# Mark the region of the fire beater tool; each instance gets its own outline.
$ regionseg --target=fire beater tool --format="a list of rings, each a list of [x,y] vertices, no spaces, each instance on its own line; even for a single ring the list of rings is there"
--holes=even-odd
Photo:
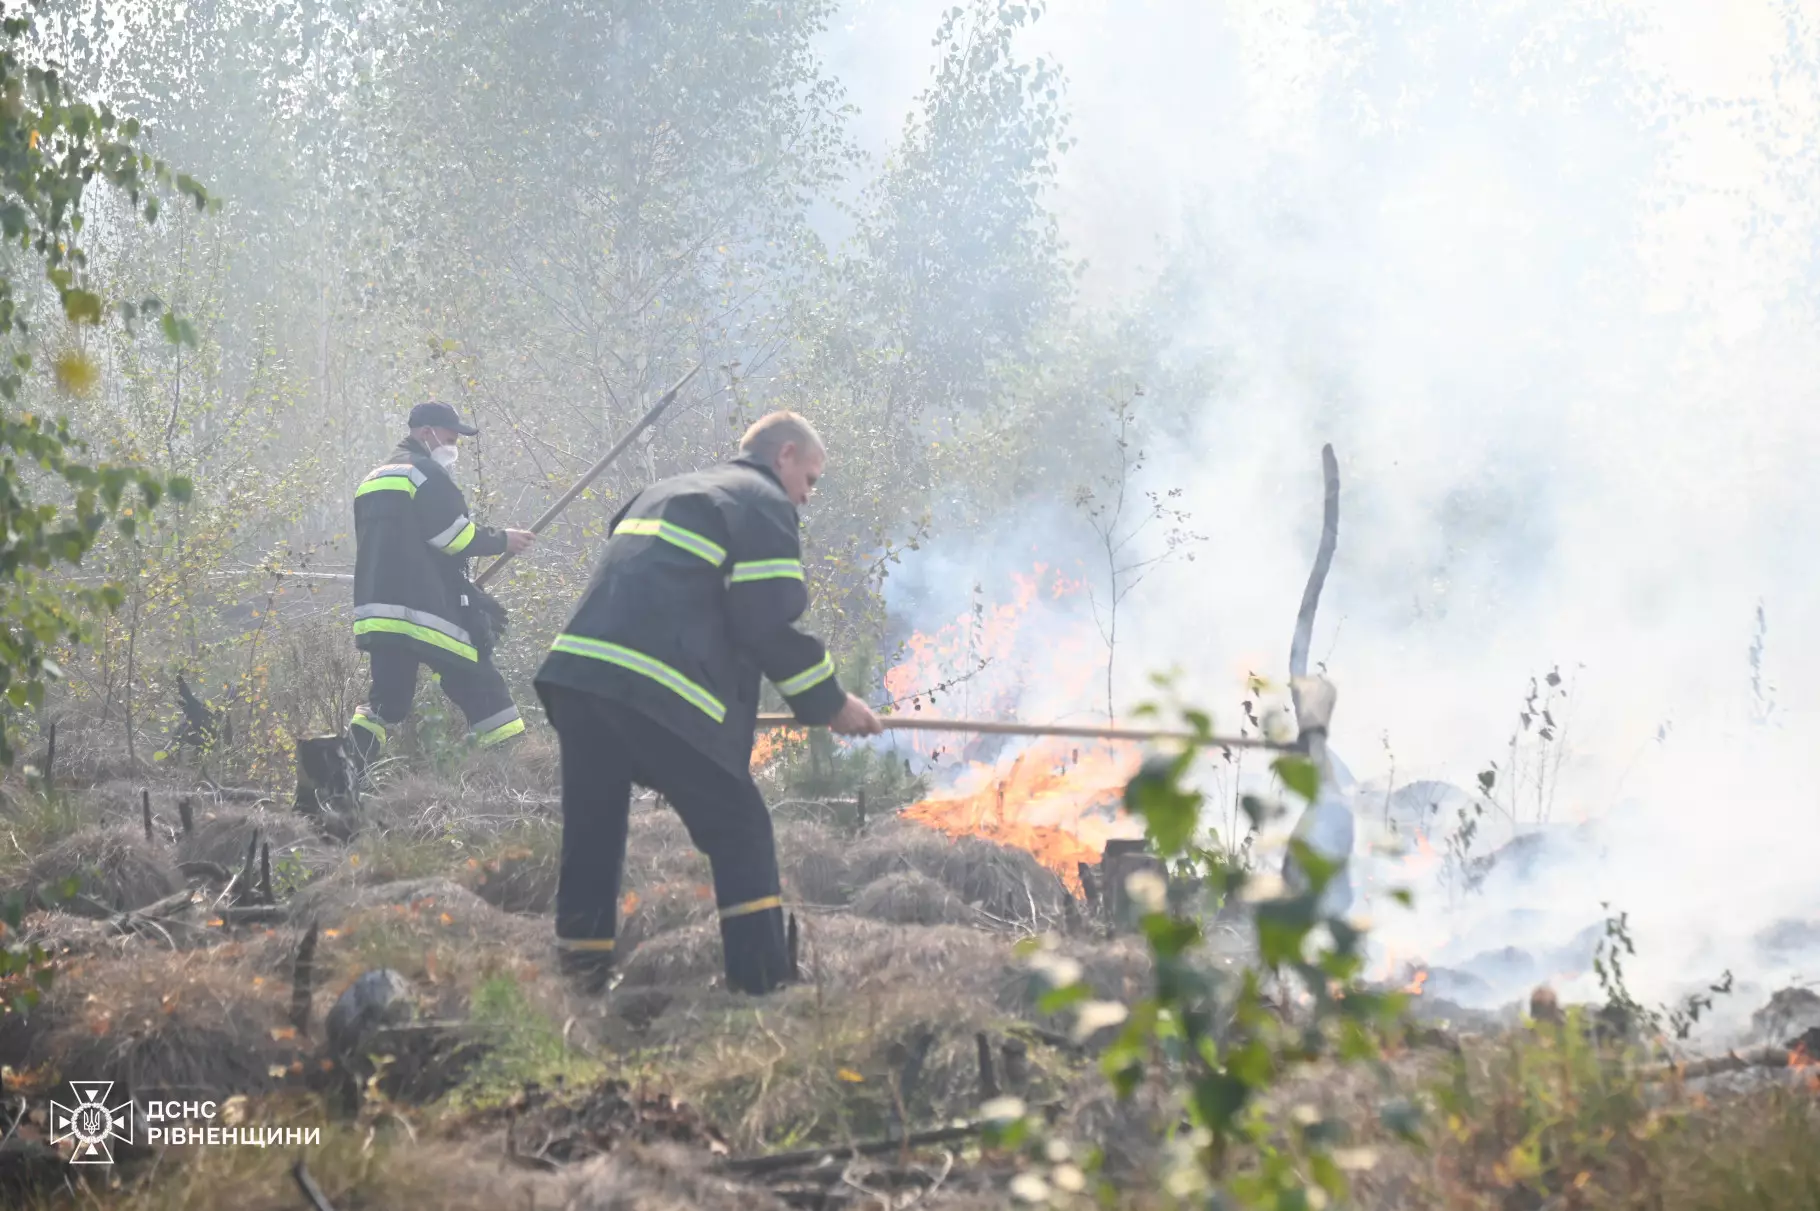
[[[669,389],[649,411],[603,456],[531,525],[530,532],[539,533],[604,470],[610,465],[667,409],[684,386],[693,378],[700,368],[699,363]],[[513,556],[508,551],[497,558],[475,578],[474,584],[481,587]]]
[[[1028,736],[1051,736],[1136,741],[1176,740],[1216,747],[1274,749],[1287,752],[1301,751],[1298,743],[1272,741],[1259,737],[1198,737],[1194,732],[1104,727],[1024,724],[1011,722],[943,718],[937,717],[884,715],[879,718],[885,730],[914,730]],[[790,714],[759,714],[756,721],[760,728],[807,727]]]

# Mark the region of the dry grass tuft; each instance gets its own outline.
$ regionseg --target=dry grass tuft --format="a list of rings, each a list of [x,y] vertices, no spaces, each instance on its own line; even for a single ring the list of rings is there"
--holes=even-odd
[[[627,889],[636,890],[668,884],[696,885],[711,882],[711,874],[708,860],[696,850],[679,816],[668,806],[658,801],[642,800],[635,803],[631,816],[623,884]]]
[[[275,864],[284,855],[297,853],[314,869],[332,864],[328,850],[310,821],[289,809],[248,811],[230,808],[211,812],[198,811],[195,829],[189,837],[180,839],[177,846],[178,861],[210,861],[232,872],[239,869],[255,836],[270,846]]]
[[[869,831],[851,850],[851,864],[862,885],[891,874],[913,869],[942,883],[968,905],[975,906],[999,920],[1014,923],[1047,922],[1059,917],[1070,894],[1060,878],[1024,850],[1006,848],[977,837],[951,838],[917,823],[893,820]]]
[[[351,924],[364,920],[389,920],[433,936],[446,944],[470,949],[487,948],[518,958],[536,955],[541,958],[550,948],[553,935],[548,922],[503,912],[452,880],[444,878],[425,878],[372,885],[354,885],[342,880],[318,882],[302,890],[293,901],[291,920],[299,925],[310,920]]]
[[[683,1099],[707,1111],[739,1150],[754,1151],[814,1140],[829,1141],[877,1136],[895,1122],[911,1055],[921,1047],[921,1063],[905,1104],[911,1124],[921,1125],[971,1113],[979,1101],[976,1031],[997,1032],[1003,1017],[991,999],[954,980],[932,981],[907,968],[866,985],[842,988],[795,986],[758,1000],[725,994],[678,996],[648,1026],[641,1041],[664,1058],[659,1065]]]
[[[41,1008],[52,1020],[41,1041],[43,1055],[23,1057],[29,1065],[48,1059],[65,1078],[116,1081],[137,1095],[152,1096],[159,1090],[196,1100],[276,1090],[288,1077],[301,1074],[311,1045],[290,1027],[288,1020],[289,982],[260,975],[248,964],[216,959],[205,951],[171,952],[140,946],[125,954],[79,958],[64,970]]]
[[[721,938],[717,919],[709,919],[660,934],[645,941],[622,960],[623,986],[631,988],[649,987],[672,988],[683,986],[703,988],[724,972]]]
[[[783,1206],[766,1191],[705,1173],[701,1154],[673,1145],[626,1145],[612,1153],[556,1174],[528,1172],[501,1163],[502,1143],[494,1138],[464,1146],[447,1140],[415,1140],[394,1126],[374,1134],[352,1125],[322,1129],[322,1144],[303,1157],[329,1204],[344,1211],[435,1207],[439,1211],[523,1211],[528,1207],[573,1211],[782,1211]],[[106,1205],[119,1211],[296,1211],[303,1201],[289,1170],[298,1156],[287,1148],[202,1148],[173,1150],[147,1181],[106,1196]],[[257,1117],[265,1125],[319,1126],[320,1118],[300,1109],[283,1116]],[[61,1193],[29,1205],[35,1211],[68,1206]]]
[[[960,925],[978,922],[978,914],[966,905],[945,885],[918,871],[910,870],[886,875],[864,888],[853,901],[852,911],[859,916],[883,922],[904,925]]]
[[[711,885],[683,885],[669,884],[643,891],[631,891],[619,907],[624,915],[617,931],[621,952],[629,952],[649,941],[674,931],[717,920],[716,903]],[[629,913],[623,912],[628,905],[632,906]]]
[[[512,831],[488,854],[467,859],[461,881],[489,903],[506,912],[538,915],[551,912],[554,907],[560,866],[559,833],[555,827],[534,824]]]
[[[784,1211],[784,1204],[766,1191],[714,1174],[704,1166],[702,1153],[671,1145],[639,1145],[633,1144],[582,1165],[562,1180],[553,1193],[551,1206],[572,1207],[576,1211]]]
[[[1004,939],[976,929],[950,925],[919,927],[894,925],[858,917],[833,915],[802,920],[802,962],[806,978],[834,990],[862,990],[903,983],[944,984],[985,993],[996,1001],[1019,1004],[1020,998],[1007,992],[1011,980],[1020,985],[1025,981]]]
[[[72,876],[79,880],[79,893],[113,910],[140,908],[186,887],[185,883],[168,848],[144,841],[143,835],[121,827],[95,825],[80,829],[32,859],[19,877],[19,890],[30,893],[43,884],[54,884]]]
[[[844,905],[851,900],[858,886],[847,856],[836,840],[821,826],[805,821],[778,821],[775,830],[781,876],[787,897],[799,903],[830,906]]]

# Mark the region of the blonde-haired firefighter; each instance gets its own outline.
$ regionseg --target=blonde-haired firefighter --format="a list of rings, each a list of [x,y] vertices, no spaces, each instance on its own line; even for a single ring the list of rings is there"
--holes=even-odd
[[[586,991],[603,988],[613,963],[617,903],[627,840],[631,784],[653,788],[676,810],[713,871],[728,986],[752,994],[766,993],[787,979],[787,956],[778,864],[769,812],[750,772],[761,676],[772,681],[799,720],[846,734],[878,734],[877,715],[840,685],[825,645],[794,626],[809,605],[800,546],[798,506],[806,504],[827,460],[820,438],[806,421],[792,413],[772,413],[749,429],[734,460],[655,483],[637,495],[615,516],[594,580],[536,675],[535,685],[560,741],[563,826],[555,927],[562,968]]]

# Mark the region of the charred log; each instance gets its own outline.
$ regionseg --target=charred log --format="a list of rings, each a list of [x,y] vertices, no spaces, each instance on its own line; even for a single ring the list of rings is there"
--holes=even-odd
[[[182,674],[177,674],[176,683],[182,720],[175,738],[178,747],[190,747],[200,752],[215,743],[220,733],[221,712],[202,701],[193,691]]]

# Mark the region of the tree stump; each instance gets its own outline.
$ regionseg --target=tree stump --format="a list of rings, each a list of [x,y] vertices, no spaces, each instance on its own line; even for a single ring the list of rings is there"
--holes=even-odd
[[[304,738],[298,741],[296,749],[297,787],[293,806],[295,811],[312,817],[325,832],[342,840],[351,836],[355,828],[359,807],[352,762],[343,737],[335,735]]]
[[[1148,851],[1148,840],[1116,838],[1107,840],[1099,869],[1098,890],[1103,911],[1115,929],[1135,928],[1137,913],[1132,909],[1126,886],[1126,877],[1139,871],[1149,871],[1168,881],[1167,869],[1161,860]]]

